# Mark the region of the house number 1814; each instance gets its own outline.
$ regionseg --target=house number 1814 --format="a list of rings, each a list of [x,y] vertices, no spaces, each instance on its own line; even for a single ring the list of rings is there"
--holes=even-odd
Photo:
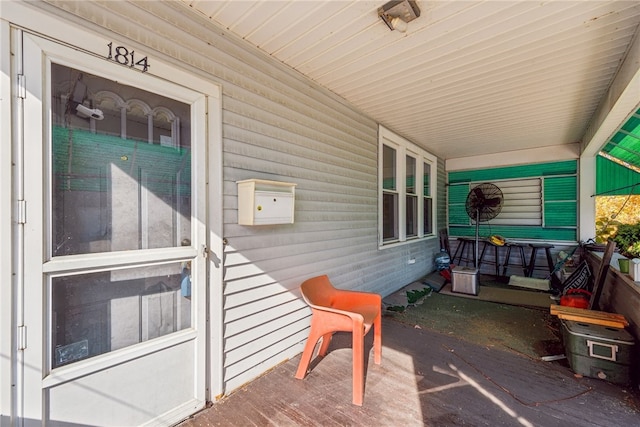
[[[111,41],[108,45],[108,52],[107,59],[114,61],[122,65],[128,66],[131,68],[137,67],[141,69],[142,72],[146,72],[150,66],[148,64],[147,57],[137,60],[136,59],[134,50],[130,50],[124,46],[114,46]]]

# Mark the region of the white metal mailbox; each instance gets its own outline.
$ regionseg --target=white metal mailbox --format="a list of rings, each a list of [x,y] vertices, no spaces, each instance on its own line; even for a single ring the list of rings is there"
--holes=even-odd
[[[238,189],[238,224],[247,225],[289,224],[294,222],[294,212],[295,190],[296,184],[284,182],[255,179],[247,179],[249,180],[237,181]]]

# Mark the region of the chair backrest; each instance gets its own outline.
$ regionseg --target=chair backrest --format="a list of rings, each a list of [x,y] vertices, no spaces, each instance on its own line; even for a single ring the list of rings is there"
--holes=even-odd
[[[308,304],[312,306],[331,307],[333,302],[334,296],[337,291],[331,283],[327,275],[323,275],[308,279],[301,284],[301,290],[303,297]]]

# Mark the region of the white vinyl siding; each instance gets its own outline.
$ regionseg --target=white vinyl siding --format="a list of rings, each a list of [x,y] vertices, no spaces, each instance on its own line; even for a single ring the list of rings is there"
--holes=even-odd
[[[64,12],[80,16],[79,24],[95,28],[108,21],[118,38],[130,39],[137,51],[152,52],[222,86],[222,150],[210,147],[209,157],[222,165],[221,197],[209,203],[222,210],[221,229],[211,229],[212,238],[227,242],[223,251],[210,251],[216,267],[210,273],[223,277],[222,289],[212,289],[213,382],[221,380],[221,385],[212,384],[212,399],[230,392],[300,352],[308,333],[310,311],[300,297],[299,286],[304,279],[326,273],[337,287],[377,292],[385,296],[418,279],[433,270],[433,256],[437,249],[438,239],[415,239],[411,243],[382,251],[378,251],[378,124],[335,95],[221,29],[216,29],[208,19],[183,13],[186,6],[176,2],[115,2],[93,3],[64,3]],[[295,223],[286,225],[242,226],[237,223],[237,181],[252,178],[295,183]],[[434,208],[444,219],[444,207],[436,204],[437,194],[444,201],[444,180],[437,181],[434,174],[432,185]],[[443,162],[431,157],[433,173],[443,171]],[[434,211],[434,231],[438,225]]]
[[[499,187],[503,194],[503,201],[500,213],[489,222],[494,225],[517,225],[542,226],[542,186],[540,177],[534,179],[502,180],[489,182]],[[471,182],[468,187],[471,189],[483,182]]]

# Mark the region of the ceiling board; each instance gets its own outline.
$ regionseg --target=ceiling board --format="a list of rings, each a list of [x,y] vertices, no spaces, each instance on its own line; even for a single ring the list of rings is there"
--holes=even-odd
[[[213,25],[226,29],[344,98],[378,122],[445,159],[523,149],[575,143],[581,139],[626,55],[640,23],[640,2],[634,1],[417,1],[422,15],[409,24],[407,33],[391,32],[377,15],[377,9],[385,2],[356,0],[221,0],[217,1],[181,0],[192,10],[209,18]]]

